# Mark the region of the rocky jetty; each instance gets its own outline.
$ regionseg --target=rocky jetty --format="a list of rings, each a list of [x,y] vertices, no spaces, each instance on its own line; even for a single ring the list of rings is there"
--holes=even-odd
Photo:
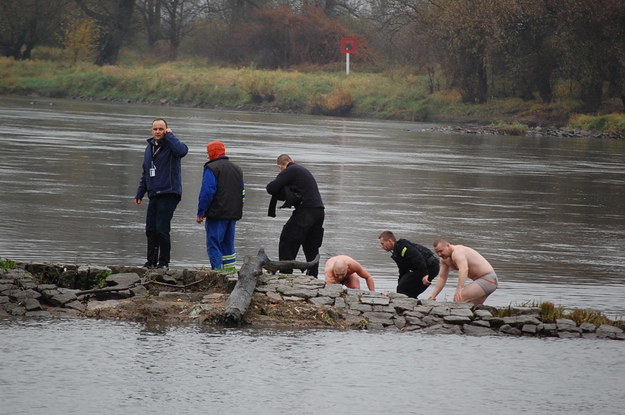
[[[381,293],[364,290],[345,289],[342,285],[327,285],[321,280],[301,274],[288,275],[263,273],[259,277],[251,304],[244,318],[245,325],[263,327],[269,326],[408,331],[442,334],[462,334],[476,336],[516,336],[572,338],[591,338],[625,340],[625,327],[603,324],[598,327],[590,323],[577,324],[572,320],[541,321],[540,309],[531,307],[508,307],[504,310],[484,305],[476,306],[465,303],[443,302],[413,299],[397,293]],[[237,280],[237,275],[219,273],[203,269],[192,269],[161,271],[129,267],[101,267],[40,264],[19,264],[15,269],[0,269],[0,317],[49,318],[56,316],[111,318],[133,321],[146,321],[153,320],[182,323],[221,324],[225,303]]]
[[[625,139],[625,133],[614,131],[592,131],[569,128],[546,127],[536,126],[516,130],[503,127],[476,125],[456,125],[452,126],[442,126],[419,130],[425,132],[436,132],[460,134],[471,135],[514,135],[536,137],[547,137],[570,138],[580,137],[598,139],[612,139],[621,140]]]
[[[273,302],[311,303],[319,307],[332,307],[335,311],[334,316],[344,319],[348,327],[378,330],[420,331],[426,333],[449,334],[529,336],[571,338],[604,338],[625,340],[623,328],[607,325],[596,326],[589,323],[583,323],[579,326],[571,319],[559,319],[551,323],[540,321],[540,309],[529,307],[512,307],[505,309],[514,315],[503,317],[497,317],[501,314],[498,308],[483,305],[477,306],[467,303],[443,302],[415,299],[396,293],[380,293],[363,290],[344,289],[342,285],[327,285],[321,280],[307,276],[291,277],[263,275],[256,289],[257,295],[263,295]]]

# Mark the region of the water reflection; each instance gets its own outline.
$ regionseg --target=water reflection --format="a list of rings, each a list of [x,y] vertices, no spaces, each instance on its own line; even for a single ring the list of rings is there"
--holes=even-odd
[[[0,255],[21,260],[42,260],[100,264],[125,263],[143,264],[145,245],[143,229],[145,210],[131,204],[139,177],[142,152],[152,118],[163,115],[191,150],[183,162],[184,195],[173,221],[173,266],[207,265],[203,228],[194,221],[206,143],[218,138],[227,144],[229,155],[243,168],[248,189],[244,217],[238,225],[237,247],[240,259],[264,247],[270,256],[277,257],[277,239],[289,212],[278,211],[278,218],[266,217],[268,199],[264,186],[276,176],[275,156],[287,152],[315,173],[327,208],[326,235],[321,251],[322,261],[341,252],[355,257],[373,273],[380,290],[395,290],[396,270],[388,255],[378,247],[377,235],[388,228],[403,237],[428,245],[438,234],[474,247],[492,262],[503,284],[489,302],[498,305],[542,299],[562,300],[565,305],[600,308],[625,315],[624,257],[625,213],[622,207],[625,190],[625,142],[604,140],[448,135],[423,132],[427,124],[337,119],[292,115],[211,111],[198,109],[60,101],[33,101],[17,98],[0,98],[4,141],[0,170],[1,202]],[[447,287],[439,298],[451,298],[453,288]]]

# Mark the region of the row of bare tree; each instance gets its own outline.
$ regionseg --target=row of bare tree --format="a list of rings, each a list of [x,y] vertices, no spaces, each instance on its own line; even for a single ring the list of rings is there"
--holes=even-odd
[[[151,51],[163,60],[175,60],[181,54],[207,57],[208,61],[272,68],[309,64],[320,65],[340,61],[339,41],[341,37],[357,37],[359,41],[358,59],[379,65],[411,65],[424,73],[444,73],[447,87],[457,88],[466,102],[485,102],[492,96],[540,97],[545,102],[553,101],[556,82],[567,81],[576,87],[587,110],[596,110],[607,95],[620,97],[625,105],[625,3],[620,0],[259,0],[0,0],[0,55],[29,60],[33,48],[38,45],[83,47],[92,51],[94,62],[99,65],[116,64],[122,46]],[[91,35],[79,34],[79,29],[92,31]]]
[[[380,16],[388,16],[389,25],[403,20],[410,29],[400,31],[406,50],[412,45],[420,45],[414,49],[417,61],[427,65],[440,65],[450,82],[461,89],[464,99],[470,102],[484,102],[491,96],[499,94],[512,94],[529,99],[536,91],[544,102],[553,100],[555,81],[564,79],[576,83],[587,110],[596,110],[604,97],[604,91],[625,101],[625,1],[616,0],[391,0],[395,13],[380,12]]]

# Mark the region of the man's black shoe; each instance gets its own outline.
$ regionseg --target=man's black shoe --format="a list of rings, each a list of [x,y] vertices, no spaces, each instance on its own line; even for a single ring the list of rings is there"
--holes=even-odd
[[[155,268],[158,269],[165,270],[169,270],[169,268],[167,264],[160,264]]]
[[[149,262],[146,262],[143,266],[142,268],[148,269],[152,269],[156,268],[156,264],[153,264]]]

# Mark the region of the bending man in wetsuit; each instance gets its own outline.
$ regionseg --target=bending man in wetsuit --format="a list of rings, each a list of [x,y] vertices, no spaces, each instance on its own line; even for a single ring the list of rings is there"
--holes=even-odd
[[[396,239],[395,235],[390,231],[385,231],[380,234],[379,238],[380,244],[383,249],[392,253],[391,257],[397,264],[399,271],[398,285],[396,291],[399,293],[415,298],[428,288],[432,279],[436,277],[439,271],[439,263],[434,254],[430,249],[422,245],[411,242],[405,239]]]
[[[449,270],[453,269],[458,271],[458,281],[456,290],[454,296],[454,301],[459,302],[466,302],[476,304],[482,304],[490,294],[496,290],[498,286],[498,281],[496,273],[490,263],[480,254],[472,248],[462,245],[452,245],[446,239],[439,237],[433,243],[434,248],[440,259],[440,272],[433,292],[429,299],[436,300],[436,296],[440,293],[447,281]],[[474,280],[469,284],[464,286],[467,279]]]

